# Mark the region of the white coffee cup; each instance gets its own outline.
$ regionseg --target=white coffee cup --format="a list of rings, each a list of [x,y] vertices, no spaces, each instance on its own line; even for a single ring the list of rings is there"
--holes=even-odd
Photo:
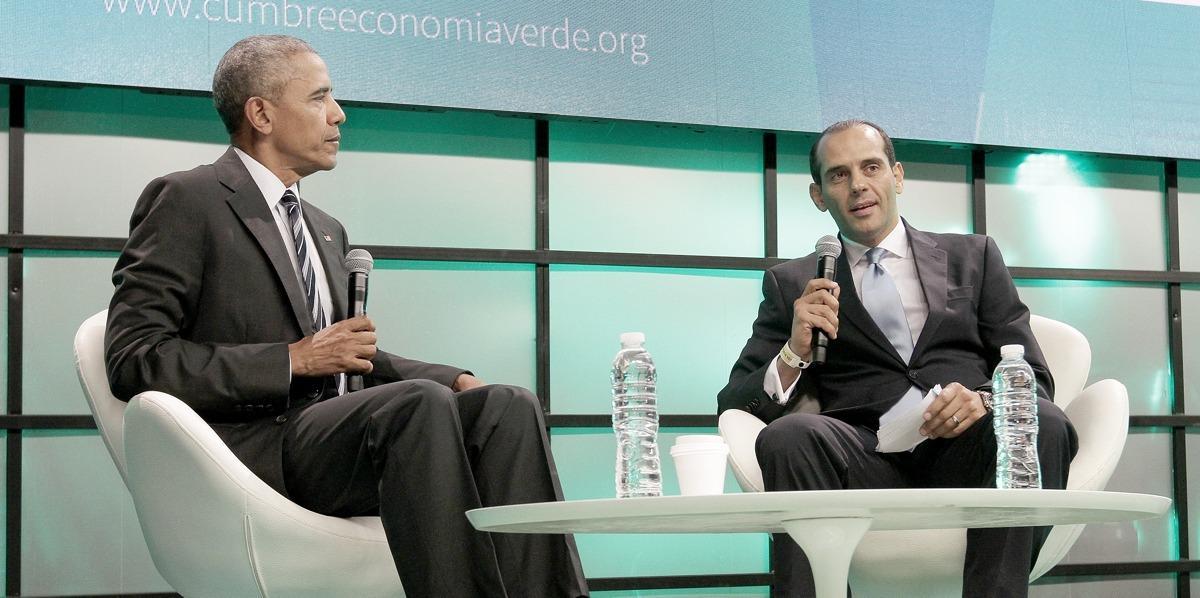
[[[675,446],[680,445],[702,443],[722,443],[724,442],[721,436],[713,434],[691,434],[687,435],[680,435],[676,437]]]
[[[672,446],[670,451],[676,467],[681,495],[711,495],[723,493],[728,452],[728,447],[718,435],[685,435],[679,437],[676,444]]]

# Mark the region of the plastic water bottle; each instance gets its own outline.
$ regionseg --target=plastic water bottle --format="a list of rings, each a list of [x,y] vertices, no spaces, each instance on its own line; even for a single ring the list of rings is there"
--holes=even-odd
[[[993,421],[997,445],[996,488],[1041,488],[1040,468],[1037,446],[1038,422],[1037,407],[1036,379],[1030,366],[1023,358],[1025,348],[1021,345],[1006,345],[1001,348],[1002,361],[998,365],[993,376]]]
[[[618,498],[661,495],[661,473],[657,437],[659,423],[656,400],[656,370],[651,357],[644,347],[645,337],[640,331],[620,334],[621,348],[614,359],[612,367],[613,411],[612,420],[617,442],[616,469],[615,481]]]

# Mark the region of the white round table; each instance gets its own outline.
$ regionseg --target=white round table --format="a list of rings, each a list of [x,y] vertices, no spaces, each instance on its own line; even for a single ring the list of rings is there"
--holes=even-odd
[[[671,496],[638,498],[581,500],[488,507],[466,512],[470,521],[480,531],[528,533],[682,533],[749,532],[788,533],[805,550],[813,569],[819,597],[845,596],[851,556],[867,530],[891,530],[1031,526],[1126,521],[1160,516],[1170,508],[1170,499],[1153,495],[1096,491],[965,489],[870,489],[726,494],[713,496]]]

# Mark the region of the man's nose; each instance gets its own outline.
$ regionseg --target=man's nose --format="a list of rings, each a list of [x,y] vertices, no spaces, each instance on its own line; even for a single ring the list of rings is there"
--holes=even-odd
[[[336,100],[331,99],[332,105],[332,109],[328,112],[330,119],[330,124],[335,126],[343,124],[346,120],[346,115]]]
[[[850,176],[850,187],[853,192],[858,193],[866,189],[866,179],[863,175],[856,173],[852,173]]]

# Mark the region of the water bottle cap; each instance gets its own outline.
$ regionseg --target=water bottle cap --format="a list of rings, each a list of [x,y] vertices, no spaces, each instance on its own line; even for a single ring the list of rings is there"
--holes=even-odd
[[[645,345],[645,335],[641,332],[627,332],[620,334],[620,342],[623,347],[632,347]]]
[[[1020,344],[1011,344],[1009,345],[1005,345],[1001,347],[1001,357],[1005,359],[1010,358],[1019,358],[1024,356],[1024,347]]]

